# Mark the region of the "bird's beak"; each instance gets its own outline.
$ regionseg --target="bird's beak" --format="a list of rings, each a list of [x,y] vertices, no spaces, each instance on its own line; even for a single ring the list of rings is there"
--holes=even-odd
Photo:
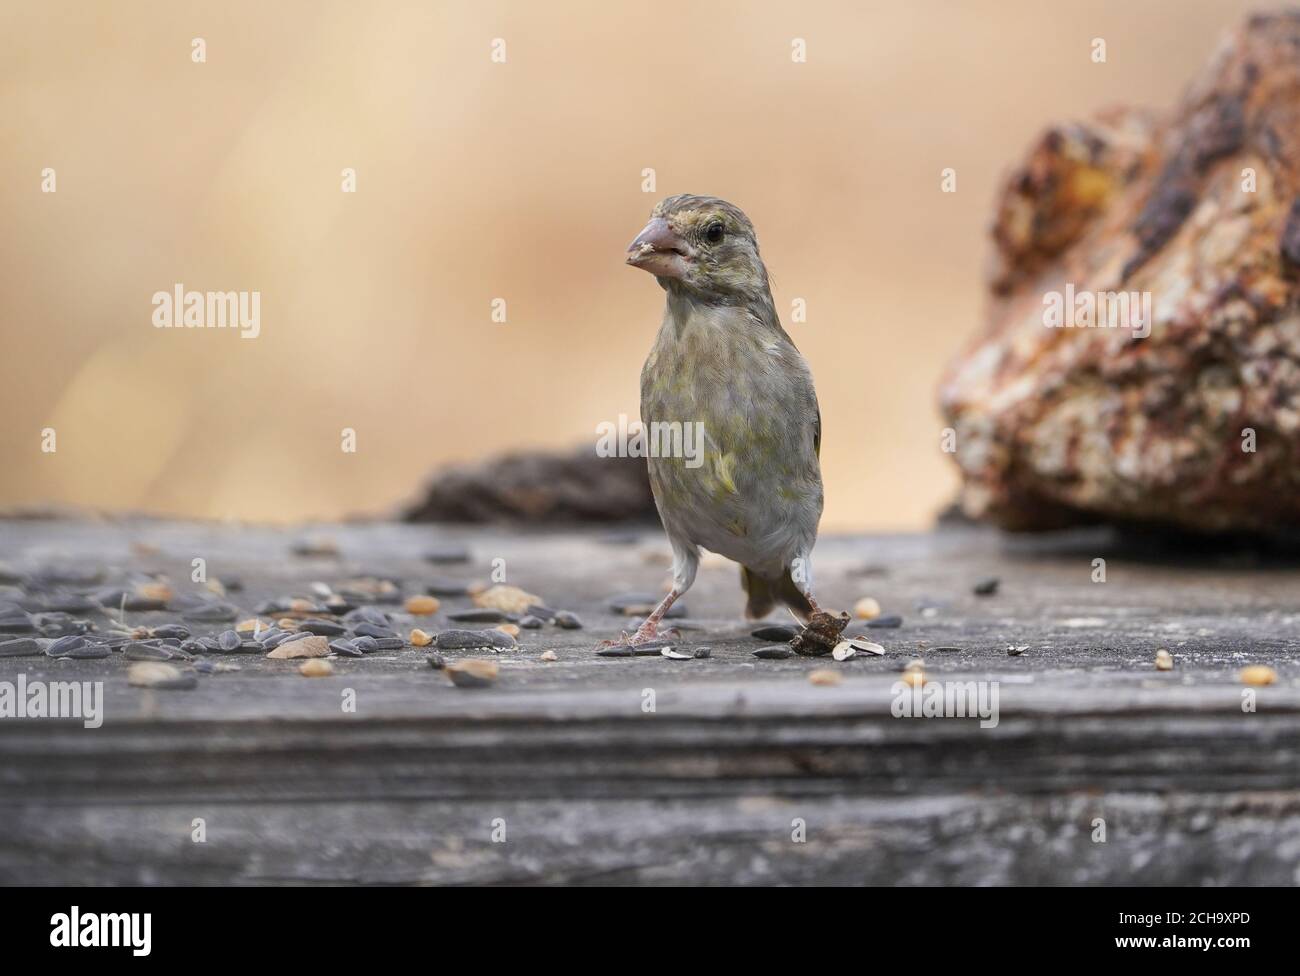
[[[690,248],[664,218],[658,217],[652,219],[628,247],[627,264],[647,271],[659,278],[682,278],[686,274],[691,258]]]

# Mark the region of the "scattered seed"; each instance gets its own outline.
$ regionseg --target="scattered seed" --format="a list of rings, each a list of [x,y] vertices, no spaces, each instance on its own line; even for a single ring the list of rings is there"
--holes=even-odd
[[[540,660],[548,662],[552,662],[558,660],[558,657],[553,650],[548,649],[542,653],[539,657]]]
[[[512,638],[517,638],[520,633],[520,629],[516,624],[506,623],[494,628],[494,629],[511,637]]]
[[[920,669],[909,669],[903,672],[901,679],[904,683],[914,688],[922,687],[927,681],[927,677],[924,671]]]
[[[601,648],[596,652],[599,656],[610,657],[631,657],[635,655],[632,647],[624,645],[613,645],[613,646]]]
[[[878,602],[874,598],[868,597],[864,597],[856,602],[853,609],[853,614],[857,619],[866,620],[875,619],[881,615],[881,608]]]
[[[314,536],[295,541],[291,547],[291,551],[294,555],[302,557],[311,557],[330,558],[339,556],[339,547],[333,539],[326,536]]]
[[[329,647],[331,651],[337,655],[347,657],[363,657],[363,651],[357,647],[353,641],[345,638],[340,638],[330,642]]]
[[[450,612],[447,616],[452,622],[469,623],[499,623],[508,621],[511,617],[502,611],[493,609],[469,609]]]
[[[412,645],[418,647],[423,647],[431,645],[434,639],[431,635],[419,628],[411,630],[409,640]]]
[[[242,642],[241,636],[234,630],[228,630],[221,633],[218,637],[218,644],[223,651],[233,651],[237,649]]]
[[[832,656],[834,660],[841,662],[853,658],[857,652],[853,642],[846,640],[842,640],[832,649]],[[814,675],[820,672],[813,672]]]
[[[1239,675],[1239,679],[1244,685],[1261,686],[1271,685],[1277,681],[1277,672],[1272,668],[1265,665],[1253,665],[1242,669]]]
[[[445,669],[455,686],[463,688],[479,688],[491,685],[498,678],[499,668],[495,661],[478,659],[468,659],[448,664]]]
[[[887,652],[884,647],[861,636],[850,637],[848,641],[858,653],[867,653],[878,656],[883,656]]]
[[[436,670],[443,670],[446,666],[446,661],[442,654],[434,653],[427,656],[426,660],[431,667]]]
[[[141,642],[129,642],[123,649],[124,659],[132,661],[167,661],[173,658],[174,652],[167,647],[151,645]]]
[[[1010,656],[1020,656],[1029,649],[1029,645],[1007,645],[1007,654]]]
[[[0,658],[35,656],[43,653],[41,644],[36,638],[24,637],[19,637],[15,639],[0,642]]]
[[[787,645],[774,645],[757,649],[753,652],[753,656],[763,659],[779,660],[789,658],[794,655],[794,651]]]
[[[355,649],[363,653],[372,653],[379,649],[378,644],[375,638],[367,636],[360,636],[350,640]]]
[[[840,684],[842,680],[842,676],[839,671],[828,669],[818,669],[809,673],[808,679],[811,684],[821,686],[831,686]]]
[[[517,646],[515,640],[508,635],[494,630],[479,631],[469,630],[448,630],[440,633],[435,637],[438,648],[446,650],[455,650],[489,648],[497,650],[504,649],[512,649]]]
[[[697,659],[707,659],[711,657],[712,651],[711,646],[699,646],[694,649],[693,656]]]
[[[340,636],[346,634],[346,628],[338,622],[316,618],[310,618],[301,621],[296,625],[299,631],[329,637]]]
[[[574,613],[567,611],[559,611],[554,614],[554,624],[562,629],[581,629],[583,626],[581,619]]]
[[[398,637],[384,638],[373,638],[376,650],[400,650],[405,647],[405,643],[402,638]]]
[[[999,578],[991,577],[979,581],[974,585],[973,590],[974,595],[981,596],[987,596],[994,595],[998,590],[1000,583]]]
[[[128,671],[128,681],[132,686],[165,689],[191,689],[197,686],[197,674],[192,671],[184,671],[170,664],[158,662],[141,662],[132,665]]]
[[[662,657],[672,660],[689,660],[693,657],[691,654],[681,653],[670,647],[666,647],[661,649],[660,653]]]
[[[529,593],[516,586],[498,584],[474,596],[473,601],[477,607],[501,610],[507,613],[521,614],[527,612],[530,606],[542,603],[541,597]]]
[[[81,647],[87,643],[86,638],[80,635],[69,635],[54,640],[45,651],[48,657],[62,657],[67,655],[74,649]]]
[[[353,629],[356,634],[360,636],[366,636],[374,638],[389,638],[397,636],[397,633],[391,628],[368,623],[357,624]]]
[[[153,628],[151,632],[152,636],[158,638],[175,638],[183,640],[188,638],[192,635],[190,629],[180,624],[169,624]]]
[[[156,582],[139,585],[136,589],[137,595],[145,600],[162,602],[164,604],[171,600],[174,595],[172,588],[167,583]]]
[[[794,627],[783,625],[764,625],[752,631],[751,636],[760,640],[769,641],[787,642],[794,638],[797,631]]]
[[[544,622],[542,618],[531,614],[527,614],[519,619],[518,626],[524,629],[540,629]]]
[[[239,614],[238,609],[230,604],[218,603],[206,604],[183,611],[186,618],[200,622],[217,623],[227,622],[236,620]]]
[[[315,658],[303,662],[298,669],[300,674],[306,677],[320,677],[329,676],[334,673],[334,666],[328,661],[323,659]]]
[[[446,578],[437,578],[425,581],[423,585],[425,592],[435,596],[443,597],[458,596],[466,596],[471,594],[472,583]]]
[[[879,629],[891,629],[901,627],[904,619],[898,615],[885,615],[870,620],[865,623],[868,628]]]
[[[410,596],[405,602],[404,607],[407,613],[414,615],[431,615],[437,612],[440,607],[440,601],[435,597],[427,595]]]
[[[440,545],[424,552],[424,560],[437,565],[469,562],[471,556],[469,550],[463,546],[447,545]]]
[[[1155,666],[1157,670],[1166,671],[1172,670],[1174,666],[1174,661],[1168,650],[1162,648],[1157,651],[1155,658]]]
[[[90,659],[100,659],[108,657],[112,654],[112,649],[105,645],[84,643],[67,651],[61,656],[71,659],[85,660]]]
[[[327,656],[330,650],[328,641],[324,636],[309,635],[299,639],[285,642],[268,653],[267,657],[273,659],[287,659],[322,657]]]

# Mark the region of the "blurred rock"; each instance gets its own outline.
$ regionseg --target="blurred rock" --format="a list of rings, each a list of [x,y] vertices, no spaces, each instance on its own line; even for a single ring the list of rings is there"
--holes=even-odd
[[[941,388],[942,409],[956,433],[955,456],[963,476],[961,504],[966,514],[1014,529],[1039,529],[1100,520],[1204,531],[1259,531],[1300,524],[1300,298],[1300,13],[1255,16],[1229,37],[1168,117],[1118,109],[1088,124],[1063,125],[1048,132],[1008,180],[995,218],[990,317],[983,333],[953,364]],[[1072,286],[1073,294],[1137,293],[1126,312],[1101,327],[1046,327],[1045,311]],[[1150,297],[1150,336],[1139,336],[1144,292]]]
[[[404,521],[475,522],[503,522],[525,521],[533,524],[626,521],[658,521],[644,458],[599,457],[591,447],[567,454],[536,452],[513,453],[475,465],[446,469],[435,476],[424,491],[423,497],[400,513]]]

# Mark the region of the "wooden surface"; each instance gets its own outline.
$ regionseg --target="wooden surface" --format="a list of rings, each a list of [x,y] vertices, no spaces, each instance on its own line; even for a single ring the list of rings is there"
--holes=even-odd
[[[598,658],[592,647],[629,623],[607,608],[612,594],[663,587],[666,547],[655,531],[539,533],[384,525],[320,527],[339,545],[340,558],[295,558],[289,548],[304,532],[157,522],[0,522],[0,560],[12,576],[56,566],[101,567],[110,575],[162,571],[182,590],[197,555],[215,576],[241,576],[240,606],[370,572],[396,578],[409,593],[433,576],[488,580],[494,558],[505,559],[507,579],[584,618],[585,629],[524,631],[520,650],[500,654],[501,677],[490,690],[455,689],[418,648],[334,661],[334,677],[303,679],[293,662],[214,654],[242,670],[203,676],[193,691],[144,690],[126,685],[124,660],[0,659],[0,679],[104,680],[105,722],[99,730],[52,720],[0,719],[0,881],[36,883],[495,882],[1296,883],[1300,861],[1300,568],[1235,552],[1158,551],[1096,531],[1013,541],[970,530],[884,538],[825,538],[816,551],[820,599],[841,608],[868,594],[905,620],[900,629],[869,631],[887,655],[844,662],[758,660],[733,566],[706,564],[682,621],[683,647],[711,646],[709,660]],[[890,712],[902,666],[919,655],[931,680],[998,682],[998,726],[984,729],[973,719],[896,719]],[[1239,668],[1257,662],[1275,667],[1279,683],[1257,690],[1256,712],[1243,712]],[[431,566],[421,554],[449,542],[469,546],[469,564]],[[819,667],[840,671],[842,684],[817,687],[806,676]],[[1157,673],[1152,663],[1159,647],[1173,652],[1176,669]],[[972,586],[991,575],[1002,581],[994,596],[975,597]],[[1091,582],[1096,557],[1107,559],[1106,583]],[[131,614],[135,623],[161,623],[175,614]],[[195,817],[206,822],[206,843],[190,840]],[[340,707],[345,689],[355,691],[356,713]],[[446,598],[443,611],[468,607],[468,598]],[[452,627],[440,614],[425,629]],[[800,820],[807,840],[791,840]]]

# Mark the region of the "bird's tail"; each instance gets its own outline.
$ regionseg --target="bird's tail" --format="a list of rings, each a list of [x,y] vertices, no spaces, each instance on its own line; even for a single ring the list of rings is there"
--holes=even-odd
[[[807,597],[794,582],[788,567],[778,581],[768,581],[747,567],[741,566],[741,583],[748,596],[746,614],[751,620],[765,617],[779,601],[785,603],[800,621],[806,623],[814,610]]]

